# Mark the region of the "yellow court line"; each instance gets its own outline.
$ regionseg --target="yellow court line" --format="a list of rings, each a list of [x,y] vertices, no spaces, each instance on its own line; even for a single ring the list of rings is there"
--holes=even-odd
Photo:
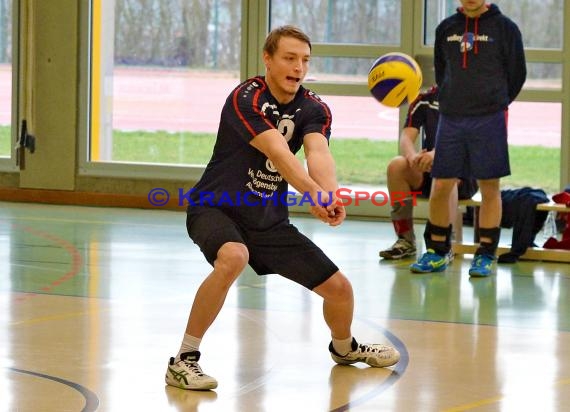
[[[463,405],[458,406],[443,410],[442,412],[458,412],[465,411],[487,405],[500,402],[503,398],[502,396],[497,396],[497,397],[485,399],[475,402]]]
[[[102,82],[101,75],[102,65],[101,61],[102,57],[102,48],[101,44],[102,36],[102,0],[93,0],[92,5],[92,17],[91,28],[92,32],[91,47],[92,52],[91,57],[91,115],[91,132],[89,141],[91,146],[90,151],[92,161],[99,161],[101,158],[101,146],[100,137],[101,129],[100,125],[101,121],[101,88]]]
[[[497,403],[503,400],[506,396],[499,396],[491,398],[485,399],[475,402],[446,409],[440,412],[460,412],[469,410],[477,408],[483,406],[492,404]],[[558,381],[554,382],[554,386],[570,385],[570,378],[568,379],[562,379]]]
[[[36,324],[44,322],[61,320],[73,318],[75,317],[90,316],[104,312],[108,312],[110,309],[102,309],[104,310],[91,311],[73,312],[64,314],[48,316],[18,321],[7,322],[9,326],[24,326]]]
[[[166,224],[146,223],[142,223],[127,221],[116,222],[114,221],[87,220],[69,219],[54,218],[32,217],[11,217],[9,218],[0,218],[0,221],[5,220],[10,221],[14,220],[21,221],[36,221],[73,223],[95,224],[108,225],[119,225],[138,226],[161,227],[169,226],[176,227],[180,224]]]
[[[99,295],[101,283],[101,279],[99,267],[101,263],[99,257],[99,243],[95,240],[90,240],[89,244],[88,253],[89,262],[88,287],[89,295],[92,299],[87,302],[91,313],[103,313],[100,309],[100,300],[96,299]],[[89,325],[89,336],[87,353],[91,364],[96,365],[101,363],[100,355],[101,339],[101,316],[92,316]],[[94,369],[90,369],[88,375],[89,387],[100,387],[100,374],[96,373]]]

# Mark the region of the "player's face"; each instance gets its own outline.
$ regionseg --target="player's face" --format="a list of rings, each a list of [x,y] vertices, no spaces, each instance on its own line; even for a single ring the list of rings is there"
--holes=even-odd
[[[292,37],[282,37],[279,41],[277,49],[272,56],[265,53],[263,57],[266,68],[266,80],[273,96],[281,103],[287,103],[293,99],[301,84],[308,70],[310,55],[310,48],[308,44],[302,41]]]
[[[471,17],[477,16],[483,13],[486,9],[486,0],[459,0],[466,14]]]

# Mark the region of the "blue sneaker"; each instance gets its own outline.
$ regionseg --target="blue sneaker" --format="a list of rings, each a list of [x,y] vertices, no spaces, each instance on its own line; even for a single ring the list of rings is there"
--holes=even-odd
[[[438,272],[442,271],[446,269],[449,263],[449,256],[442,256],[438,254],[432,249],[428,249],[418,260],[418,261],[410,265],[411,272],[416,273],[423,273]]]
[[[491,268],[492,264],[495,259],[494,256],[486,255],[475,255],[470,267],[469,272],[470,277],[488,277],[491,273]]]

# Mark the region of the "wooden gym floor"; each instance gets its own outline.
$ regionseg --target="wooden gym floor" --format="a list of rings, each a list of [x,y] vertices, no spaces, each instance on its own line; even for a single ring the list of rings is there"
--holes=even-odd
[[[466,273],[471,260],[458,257],[444,273],[413,276],[407,267],[410,262],[379,262],[378,251],[394,242],[389,222],[346,221],[340,228],[330,228],[311,218],[296,217],[292,220],[331,256],[352,281],[356,297],[355,337],[364,342],[383,342],[396,346],[403,356],[399,364],[389,369],[334,365],[328,354],[329,333],[322,319],[320,299],[302,288],[278,276],[258,277],[248,269],[231,290],[220,316],[203,341],[201,366],[220,381],[217,391],[192,392],[164,386],[164,374],[169,357],[177,353],[194,291],[210,267],[185,233],[184,212],[10,203],[0,203],[0,411],[221,411],[225,412],[332,411],[570,411],[570,273],[568,264],[529,262],[498,266],[495,277],[470,280]],[[416,232],[421,234],[424,225],[417,223]]]

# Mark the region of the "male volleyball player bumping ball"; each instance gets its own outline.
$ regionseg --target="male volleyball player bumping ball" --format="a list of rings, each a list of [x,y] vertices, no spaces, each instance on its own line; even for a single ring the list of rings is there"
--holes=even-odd
[[[183,389],[202,390],[217,388],[217,380],[203,373],[198,363],[201,355],[199,349],[202,338],[219,313],[230,287],[248,264],[260,275],[277,273],[307,288],[323,298],[323,314],[332,338],[328,349],[335,363],[345,365],[362,362],[374,367],[384,367],[396,364],[400,357],[398,351],[387,345],[358,343],[351,333],[354,302],[351,284],[334,263],[309,239],[300,233],[289,221],[287,204],[277,200],[285,198],[289,184],[314,201],[309,210],[316,217],[332,226],[340,225],[346,216],[343,205],[334,197],[330,199],[328,193],[335,193],[338,187],[334,161],[327,145],[331,130],[331,115],[328,106],[315,94],[301,86],[308,69],[311,50],[310,39],[296,27],[284,26],[272,30],[267,37],[262,53],[267,74],[246,80],[232,91],[223,108],[214,151],[203,175],[192,191],[187,212],[187,229],[190,237],[198,245],[213,269],[197,290],[181,345],[177,355],[171,358],[166,371],[166,383]],[[307,172],[294,155],[303,146],[307,165]],[[209,193],[208,202],[200,202],[202,193]]]

